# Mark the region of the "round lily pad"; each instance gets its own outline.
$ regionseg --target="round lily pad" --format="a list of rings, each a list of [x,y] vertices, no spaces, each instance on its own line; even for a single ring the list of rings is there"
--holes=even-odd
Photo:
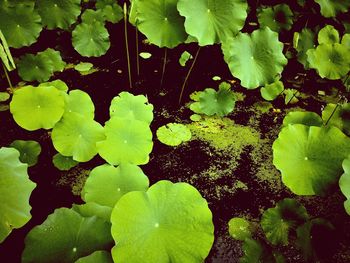
[[[91,70],[93,66],[93,64],[88,62],[81,62],[75,66],[74,69],[80,72],[85,72]]]
[[[293,40],[294,44],[293,44],[298,53],[297,55],[298,61],[304,65],[305,69],[309,69],[309,64],[307,60],[307,51],[314,48],[316,44],[316,35],[312,30],[308,28],[304,28],[301,32],[296,32],[295,31]]]
[[[294,193],[300,195],[305,195],[324,194],[333,186],[337,183],[342,172],[341,162],[350,154],[350,139],[336,127],[325,127],[307,126],[300,124],[289,125],[283,128],[273,146],[273,164],[281,171],[283,183]]]
[[[103,14],[101,10],[86,9],[83,14],[82,13],[81,19],[83,23],[92,23],[98,21],[103,23],[105,22]]]
[[[290,30],[292,26],[293,22],[293,13],[287,4],[281,4],[271,7],[267,7],[260,10],[259,9],[258,16],[258,20],[261,27],[265,27],[266,26],[270,28],[270,29],[274,31],[279,32],[282,30]]]
[[[26,1],[25,3],[17,3],[9,8],[0,8],[0,29],[4,35],[10,47],[19,48],[24,46],[28,46],[35,42],[39,36],[42,29],[41,18],[34,7],[35,2],[30,2]]]
[[[340,41],[339,32],[331,25],[327,25],[321,29],[318,34],[318,43],[321,44],[332,44],[339,43]]]
[[[113,263],[113,260],[111,256],[110,252],[104,251],[96,251],[89,255],[78,259],[75,263]]]
[[[61,92],[54,87],[50,86],[32,87],[34,86],[25,86],[15,91],[10,104],[10,110],[16,123],[24,129],[32,131],[42,128],[46,129],[50,129],[54,127],[56,123],[60,120],[63,114],[65,105],[64,98]]]
[[[310,67],[316,69],[319,75],[323,78],[331,79],[332,80],[339,79],[347,74],[350,70],[350,63],[349,65],[350,58],[350,54],[346,46],[337,43],[335,44],[322,44],[318,45],[316,49],[309,49],[307,52],[307,57]]]
[[[244,240],[247,238],[251,237],[252,234],[250,228],[250,223],[246,219],[238,217],[237,217],[230,219],[230,220],[228,224],[229,230],[229,234],[234,238],[238,240]]]
[[[77,89],[75,90],[70,91],[68,96],[66,96],[66,103],[64,116],[69,114],[72,113],[76,113],[80,114],[86,118],[92,120],[94,119],[94,114],[95,108],[93,103],[88,93],[85,92]]]
[[[148,52],[143,52],[139,53],[139,56],[144,59],[148,59],[151,58],[152,54]]]
[[[135,191],[128,193],[121,198],[113,209],[111,217],[112,227],[112,235],[117,244],[112,250],[112,255],[114,262],[145,263],[168,263],[170,258],[172,262],[203,262],[210,250],[214,240],[214,227],[212,221],[212,215],[205,199],[203,199],[197,189],[186,183],[178,183],[174,184],[169,181],[160,181],[149,188],[147,192],[139,191]]]
[[[236,77],[241,80],[241,85],[246,88],[251,89],[274,82],[277,74],[281,74],[285,65],[287,64],[287,60],[282,52],[283,48],[283,43],[279,42],[277,33],[267,28],[255,30],[251,35],[244,33],[240,33],[235,37],[228,38],[223,42],[222,47],[225,60],[229,67],[232,74]]]
[[[56,124],[52,131],[51,135],[53,144],[56,150],[61,154],[65,156],[72,156],[73,160],[80,162],[86,162],[90,160],[97,154],[97,150],[96,143],[103,140],[105,138],[102,126],[98,123],[92,119],[85,118],[85,116],[73,112],[65,115],[60,122]]]
[[[158,129],[156,133],[158,140],[164,144],[171,146],[177,146],[181,144],[183,142],[189,141],[190,140],[192,135],[191,132],[185,125],[176,123],[169,123],[159,128]]]
[[[263,87],[262,87],[260,91],[263,98],[268,101],[271,101],[275,99],[282,93],[284,89],[284,85],[282,81],[278,80],[270,84],[267,84]]]
[[[335,0],[315,0],[315,2],[319,4],[321,9],[321,14],[325,17],[335,17],[338,13],[347,12],[350,6],[350,1],[348,0],[341,0],[343,1]]]
[[[179,13],[177,9],[177,4],[178,0],[137,0],[137,9],[136,13],[137,19],[137,26],[140,31],[141,32],[146,35],[147,39],[153,44],[157,45],[158,47],[162,47],[173,48],[186,40],[187,36],[184,26],[184,19]]]
[[[308,218],[306,208],[293,199],[287,198],[277,203],[276,207],[265,210],[262,216],[261,221],[261,225],[264,232],[268,240],[274,245],[280,244],[284,245],[288,244],[288,240],[291,230],[295,231],[297,227],[305,223]]]
[[[24,225],[30,220],[31,216],[30,212],[31,208],[29,201],[30,196],[36,184],[30,180],[27,171],[27,165],[20,162],[19,158],[20,154],[16,149],[2,147],[0,150],[0,212],[0,242],[1,244],[13,229],[22,227]]]
[[[0,102],[5,102],[6,101],[10,98],[10,94],[6,92],[0,92]]]
[[[42,19],[42,23],[50,29],[60,28],[66,30],[76,21],[78,17],[81,12],[81,5],[80,7],[81,0],[62,0],[58,1],[54,0],[36,0],[36,6],[40,15]]]
[[[302,124],[308,126],[319,126],[319,127],[323,125],[323,121],[322,119],[317,113],[313,112],[305,111],[307,112],[296,111],[294,112],[289,112],[285,117],[283,121],[283,125],[286,126],[289,124]]]
[[[210,45],[221,42],[226,37],[235,35],[243,28],[247,14],[248,5],[246,1],[238,0],[223,0],[219,1],[215,0],[199,0],[195,1],[179,0],[177,5],[180,14],[186,18],[185,23],[186,32],[197,39],[200,46]]]
[[[81,55],[87,57],[98,57],[104,55],[108,50],[110,46],[109,34],[103,23],[99,21],[88,23],[82,23],[76,26],[72,33],[72,41],[74,49]]]
[[[152,150],[153,145],[152,138],[152,133],[147,123],[142,121],[116,117],[112,117],[105,125],[105,131],[106,139],[97,143],[98,152],[102,158],[112,165],[116,165],[128,163],[139,165],[146,164],[149,160],[149,155]]]
[[[110,222],[110,217],[112,210],[112,208],[107,206],[103,206],[95,203],[94,202],[90,202],[85,204],[79,205],[73,204],[72,209],[77,212],[81,215],[85,217],[89,217],[96,216],[99,218],[103,219],[107,222]]]
[[[74,167],[79,163],[73,159],[71,156],[64,156],[59,153],[58,153],[54,155],[52,160],[55,167],[63,171],[67,171]]]
[[[147,191],[149,184],[148,178],[138,166],[129,164],[121,164],[120,166],[116,167],[106,164],[95,168],[91,171],[85,183],[82,194],[83,200],[87,203],[92,202],[104,206],[108,206],[112,208],[123,195],[131,191]]]
[[[120,21],[123,17],[123,11],[122,7],[118,5],[116,1],[112,0],[98,0],[96,3],[96,7],[97,9],[102,11],[103,15],[105,20],[112,23],[116,23]]]
[[[60,92],[61,90],[64,94],[67,93],[69,88],[68,87],[66,83],[59,79],[56,80],[48,82],[40,83],[38,87],[45,86],[52,86],[59,90]]]
[[[87,256],[98,250],[109,250],[113,243],[110,232],[110,223],[96,217],[84,217],[71,209],[64,208],[60,208],[55,210],[53,214],[49,215],[45,221],[40,225],[33,228],[27,235],[25,239],[25,248],[22,255],[22,263],[34,262],[51,263],[71,263],[82,257]]]
[[[115,116],[116,117],[120,117],[142,121],[143,121],[149,124],[153,121],[153,105],[149,103],[147,98],[143,95],[138,95],[136,96],[128,92],[123,91],[117,96],[113,98],[109,109],[111,117]]]
[[[339,185],[340,189],[344,195],[347,199],[344,203],[344,207],[347,213],[350,215],[350,159],[349,157],[343,161],[342,165],[344,172],[342,176],[340,177],[339,181]]]
[[[350,103],[340,104],[340,105],[329,103],[327,105],[322,112],[322,117],[323,121],[329,125],[335,126],[342,130],[343,132],[349,136],[350,136]]]
[[[41,147],[39,143],[35,141],[31,140],[26,141],[24,140],[16,140],[11,143],[10,147],[17,149],[20,153],[20,157],[19,158],[22,163],[26,163],[30,167],[36,164],[38,160],[38,157],[41,152]]]

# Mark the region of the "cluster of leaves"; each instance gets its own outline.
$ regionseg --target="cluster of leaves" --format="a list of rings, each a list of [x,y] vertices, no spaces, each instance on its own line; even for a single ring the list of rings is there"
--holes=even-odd
[[[277,203],[275,207],[265,210],[262,215],[260,222],[261,227],[267,240],[267,242],[262,238],[254,239],[253,236],[258,228],[257,226],[253,227],[254,224],[243,218],[232,218],[229,222],[229,232],[232,237],[238,240],[244,241],[243,247],[244,255],[239,261],[243,263],[266,262],[285,262],[283,255],[278,250],[278,246],[286,246],[291,242],[295,244],[298,248],[302,250],[306,262],[315,262],[320,259],[325,255],[319,253],[319,248],[321,244],[328,244],[334,237],[334,226],[329,222],[320,218],[310,218],[304,206],[299,203],[294,199],[286,198]],[[325,239],[323,235],[326,231],[331,239]]]

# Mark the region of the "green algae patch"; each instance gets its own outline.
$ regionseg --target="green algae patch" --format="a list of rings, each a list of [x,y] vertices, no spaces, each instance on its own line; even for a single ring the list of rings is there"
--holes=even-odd
[[[228,118],[212,117],[205,117],[200,121],[191,123],[186,126],[191,130],[193,136],[192,139],[194,139],[206,142],[212,147],[217,150],[226,152],[230,152],[234,154],[234,156],[239,156],[244,148],[247,146],[251,146],[255,147],[259,144],[260,136],[259,132],[252,128],[251,127],[239,125],[234,123],[234,121]]]
[[[78,166],[77,166],[66,172],[62,172],[60,177],[56,184],[58,186],[64,187],[65,188],[69,188],[74,196],[80,196],[83,187],[88,176],[91,170],[87,170],[82,168]]]

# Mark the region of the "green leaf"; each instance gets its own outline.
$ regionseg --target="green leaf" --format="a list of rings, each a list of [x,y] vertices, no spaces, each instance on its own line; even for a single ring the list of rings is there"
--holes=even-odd
[[[119,199],[125,194],[131,191],[146,191],[149,185],[149,181],[147,177],[138,166],[129,164],[122,164],[116,168],[113,166],[105,164],[106,165],[99,166],[93,169],[90,173],[85,183],[82,194],[82,199],[87,203],[93,202],[100,205],[113,208]]]
[[[50,129],[54,127],[56,123],[60,120],[63,114],[65,104],[63,94],[53,86],[43,86],[39,87],[27,86],[22,87],[22,88],[15,90],[10,105],[10,110],[16,123],[23,128],[30,131],[41,129]]]
[[[327,25],[321,29],[318,34],[318,43],[321,44],[333,44],[338,43],[340,42],[339,33],[332,25]]]
[[[71,263],[82,257],[87,256],[97,250],[108,250],[113,243],[110,233],[110,223],[96,217],[84,217],[71,209],[63,208],[55,209],[54,214],[50,214],[42,224],[33,228],[27,235],[25,239],[25,248],[22,255],[22,263],[34,262],[51,263]]]
[[[322,112],[322,118],[325,123],[328,122],[327,125],[329,125],[337,127],[343,131],[343,132],[349,136],[350,136],[350,103],[340,104],[339,105],[330,103],[326,106]]]
[[[123,9],[113,0],[98,0],[96,3],[96,7],[98,10],[102,10],[103,15],[105,20],[112,23],[116,23],[120,21],[123,17]]]
[[[73,159],[71,156],[64,156],[59,153],[58,153],[53,156],[53,163],[56,168],[62,171],[67,171],[74,167],[79,163]]]
[[[31,208],[29,201],[31,193],[36,186],[36,184],[30,180],[27,171],[27,165],[20,162],[19,159],[20,153],[15,149],[2,147],[0,150],[0,224],[0,242],[1,244],[13,229],[22,227],[24,225],[30,220],[31,216],[30,212]]]
[[[104,206],[91,202],[88,203],[80,205],[73,204],[72,209],[77,212],[81,215],[85,217],[90,217],[95,216],[104,220],[107,222],[110,222],[110,218],[112,210],[112,208],[107,206]]]
[[[298,195],[312,195],[316,194],[320,195],[325,193],[336,183],[337,183],[342,172],[341,163],[350,153],[350,139],[336,127],[326,127],[306,126],[301,124],[287,125],[282,129],[273,145],[273,164],[281,171],[283,183],[293,192]]]
[[[75,65],[74,69],[80,72],[85,72],[91,70],[93,68],[93,64],[88,62],[80,62],[79,64]]]
[[[83,13],[81,17],[82,23],[90,24],[91,23],[98,22],[105,23],[105,21],[103,13],[101,10],[86,9]]]
[[[309,68],[309,64],[307,60],[307,51],[314,48],[316,44],[316,35],[312,30],[308,28],[304,28],[301,32],[295,32],[294,35],[294,47],[298,52],[297,57],[299,62],[303,64],[306,70]]]
[[[39,35],[42,30],[41,19],[38,13],[34,8],[34,2],[27,2],[25,3],[17,3],[9,8],[4,8],[0,7],[0,29],[5,37],[7,41],[9,46],[15,48],[19,48],[24,46],[28,46],[35,42],[39,36]]]
[[[80,6],[81,0],[63,0],[59,1],[53,0],[37,0],[36,5],[39,13],[42,19],[43,24],[49,29],[53,29],[60,28],[66,30],[68,30],[71,25],[76,21],[81,12],[81,8]]]
[[[145,263],[166,263],[170,260],[173,262],[203,262],[209,252],[214,240],[214,227],[212,221],[212,214],[205,199],[203,199],[197,189],[186,183],[178,183],[174,184],[169,181],[160,181],[149,188],[148,192],[138,191],[130,192],[122,197],[113,209],[111,217],[112,227],[112,235],[117,244],[112,250],[112,255],[114,262]]]
[[[285,96],[285,103],[286,105],[290,103],[293,104],[293,103],[297,103],[299,100],[297,96],[299,92],[297,91],[299,90],[291,89],[285,89],[283,92],[283,93]]]
[[[252,234],[251,231],[250,223],[246,219],[238,217],[231,218],[228,224],[229,230],[229,235],[235,239],[243,241],[247,238],[250,238]]]
[[[210,45],[221,42],[228,36],[236,35],[243,27],[246,19],[248,6],[246,1],[242,0],[223,0],[219,1],[213,0],[199,0],[195,1],[179,0],[177,6],[180,14],[186,18],[185,23],[186,32],[197,39],[200,46]]]
[[[50,82],[48,82],[40,83],[38,87],[47,86],[52,86],[59,90],[59,91],[63,91],[63,93],[64,93],[68,92],[68,88],[69,89],[65,82],[64,82],[61,80],[58,79]]]
[[[1,30],[0,31],[0,57],[3,63],[8,71],[11,71],[16,68],[13,58],[10,51],[6,40]]]
[[[104,251],[96,251],[89,255],[78,259],[75,263],[113,263],[113,260],[111,256],[110,252]]]
[[[287,4],[280,4],[272,7],[264,8],[258,11],[258,20],[261,27],[268,27],[272,30],[278,32],[282,31],[283,30],[290,30],[292,26],[293,22],[293,13]]]
[[[85,57],[98,57],[103,55],[107,52],[110,47],[109,33],[102,22],[97,21],[89,23],[82,23],[76,26],[72,33],[72,43],[75,50],[81,55]]]
[[[97,150],[96,143],[103,140],[105,137],[103,133],[103,127],[98,123],[92,119],[87,118],[80,114],[73,112],[69,114],[65,114],[61,121],[56,124],[53,129],[51,135],[53,144],[56,150],[61,154],[65,156],[72,156],[73,160],[80,162],[86,162],[90,160],[97,154]]]
[[[10,97],[9,93],[5,92],[0,92],[0,102],[3,102],[7,101]]]
[[[319,4],[321,8],[321,14],[325,17],[334,17],[339,13],[347,12],[349,7],[350,7],[350,1],[348,0],[341,0],[343,1],[335,0],[315,0],[315,2]]]
[[[152,150],[153,145],[152,138],[152,133],[147,123],[142,121],[117,117],[115,116],[105,123],[105,131],[106,139],[97,143],[98,152],[102,158],[112,165],[116,165],[129,163],[139,165],[148,163],[149,159],[149,155]]]
[[[265,28],[256,30],[250,35],[246,33],[240,33],[235,37],[228,38],[222,45],[225,60],[229,67],[232,74],[236,77],[241,80],[241,85],[246,88],[251,89],[274,82],[277,75],[281,74],[285,65],[287,64],[287,60],[282,52],[283,48],[283,43],[279,42],[277,33],[272,31],[267,27]]]
[[[189,53],[190,52],[184,51],[181,55],[181,57],[179,59],[179,64],[183,67],[185,67],[187,62],[188,61],[194,57]]]
[[[139,56],[144,59],[148,59],[151,58],[152,54],[148,52],[143,52],[139,53]]]
[[[49,48],[42,52],[37,53],[37,55],[29,54],[22,56],[18,64],[18,72],[22,79],[27,81],[31,81],[36,80],[42,82],[49,80],[53,73],[57,71],[63,71],[65,64],[61,57],[60,52]]]
[[[349,157],[343,161],[342,165],[344,172],[340,178],[339,181],[339,185],[340,189],[344,195],[347,199],[344,203],[344,207],[347,213],[350,215],[350,159]]]
[[[242,263],[284,263],[285,261],[283,256],[278,252],[274,251],[269,247],[265,244],[262,244],[262,243],[251,238],[248,238],[244,240],[243,247],[244,256],[240,258],[239,262]]]
[[[308,126],[317,126],[321,127],[323,124],[323,122],[320,116],[314,112],[310,112],[308,111],[304,112],[298,111],[294,111],[296,112],[289,112],[285,117],[283,121],[283,126],[287,126],[290,124],[302,124]]]
[[[136,96],[128,92],[123,91],[117,96],[113,98],[109,110],[111,117],[117,117],[124,118],[133,119],[145,122],[149,124],[153,121],[153,105],[149,103],[147,98],[143,95],[138,95]]]
[[[28,141],[22,140],[14,140],[10,145],[10,147],[17,149],[20,153],[20,157],[19,158],[22,163],[24,163],[28,164],[28,167],[34,166],[37,162],[39,156],[41,152],[41,147],[39,143],[35,141],[29,140]]]
[[[350,68],[350,55],[348,49],[344,46],[338,43],[334,44],[322,44],[318,45],[316,49],[309,49],[307,52],[307,59],[309,63],[310,68],[316,69],[319,75],[323,78],[331,79],[332,80],[339,79],[344,76],[349,72]]]
[[[159,128],[158,128],[156,133],[158,140],[164,144],[171,146],[177,146],[181,144],[183,142],[189,141],[190,140],[192,135],[191,132],[185,125],[176,123],[169,123],[165,125],[164,125]]]
[[[186,40],[187,36],[184,26],[184,18],[179,13],[177,9],[177,4],[178,0],[137,0],[137,7],[136,16],[138,29],[144,34],[151,43],[161,47],[173,48]]]
[[[66,98],[65,103],[66,103],[64,116],[68,115],[72,113],[77,113],[83,116],[87,119],[93,120],[94,118],[94,114],[95,108],[93,103],[88,93],[85,92],[77,89],[69,92],[69,95],[64,98]]]
[[[287,245],[289,236],[291,230],[296,230],[297,227],[305,223],[308,219],[308,215],[306,210],[304,206],[298,203],[295,199],[286,198],[278,202],[275,208],[270,208],[264,211],[261,220],[261,225],[267,239],[274,245]]]
[[[284,89],[284,85],[282,81],[278,80],[270,84],[267,84],[263,87],[262,87],[260,91],[263,98],[268,101],[271,101],[275,99],[282,93]]]

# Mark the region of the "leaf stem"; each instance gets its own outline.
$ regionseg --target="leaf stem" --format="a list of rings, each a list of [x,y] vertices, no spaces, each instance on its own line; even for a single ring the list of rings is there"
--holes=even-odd
[[[11,82],[10,78],[8,74],[8,72],[4,64],[2,62],[2,66],[6,77],[8,83],[11,90],[12,92],[13,90],[13,86]]]
[[[201,49],[200,45],[199,47],[194,58],[194,59],[188,72],[183,83],[180,94],[178,102],[180,104],[182,99],[183,93],[189,77],[197,60],[199,53]]]
[[[129,88],[132,89],[132,79],[131,72],[130,59],[130,55],[128,45],[128,41],[127,24],[127,6],[125,2],[123,7],[124,11],[124,26],[125,40],[126,52],[127,58],[128,70],[129,84]]]
[[[136,62],[137,72],[137,76],[141,75],[140,74],[140,70],[139,55],[139,45],[138,30],[137,25],[135,26],[135,30],[136,46]]]
[[[163,61],[162,72],[160,84],[160,86],[161,88],[163,83],[165,70],[166,69],[167,57],[167,53],[168,51],[167,50],[169,49],[165,48],[164,56]]]
[[[327,126],[329,122],[334,115],[337,109],[340,105],[340,103],[342,99],[342,97],[340,98],[339,99],[336,105],[336,106],[333,110],[331,114],[328,118],[325,124],[325,126]]]

